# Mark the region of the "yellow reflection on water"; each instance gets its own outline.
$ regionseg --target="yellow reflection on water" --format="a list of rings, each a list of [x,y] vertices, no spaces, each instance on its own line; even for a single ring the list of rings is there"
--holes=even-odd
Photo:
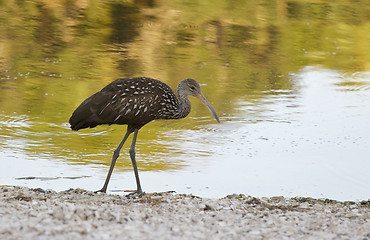
[[[297,82],[294,74],[306,66],[313,65],[348,73],[364,72],[370,70],[370,11],[367,1],[255,1],[105,1],[101,0],[83,1],[23,1],[9,0],[0,2],[0,129],[1,147],[26,151],[27,156],[45,156],[79,164],[109,164],[112,153],[123,136],[126,127],[104,126],[75,133],[70,131],[67,122],[71,114],[80,102],[118,77],[147,76],[162,80],[174,89],[182,79],[191,77],[203,84],[202,90],[222,119],[229,120],[237,110],[238,102],[248,100],[263,107],[265,92],[289,92]],[[177,121],[159,121],[146,125],[139,133],[137,152],[141,170],[167,170],[180,168],[189,164],[181,149],[172,145],[173,140],[181,143],[182,135],[166,135],[167,131],[197,129],[204,129],[215,122],[209,112],[195,98],[189,118]],[[118,164],[119,169],[131,169],[126,147]],[[369,89],[369,83],[348,81],[339,84]],[[255,111],[268,111],[262,107]]]

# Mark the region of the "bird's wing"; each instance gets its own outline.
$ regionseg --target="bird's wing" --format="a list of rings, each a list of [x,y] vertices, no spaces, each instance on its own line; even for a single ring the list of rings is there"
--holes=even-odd
[[[104,88],[98,93],[94,97],[92,109],[96,116],[107,124],[123,124],[142,125],[154,119],[154,113],[159,104],[155,104],[161,99],[158,95],[158,89],[145,86],[137,86],[131,82],[126,80],[118,80],[113,82]]]

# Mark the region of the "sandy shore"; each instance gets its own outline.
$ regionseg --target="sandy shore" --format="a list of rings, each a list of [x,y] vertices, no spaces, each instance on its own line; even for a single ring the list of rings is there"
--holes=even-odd
[[[135,199],[117,195],[96,193],[79,189],[58,192],[20,187],[2,186],[0,190],[0,239],[360,239],[365,240],[370,238],[370,201],[365,201],[358,203],[347,202],[343,203],[327,200],[318,200],[307,198],[298,198],[288,199],[281,197],[277,197],[262,199],[241,195],[234,195],[219,199],[208,199],[192,196],[167,193],[163,194],[147,194],[140,198]]]

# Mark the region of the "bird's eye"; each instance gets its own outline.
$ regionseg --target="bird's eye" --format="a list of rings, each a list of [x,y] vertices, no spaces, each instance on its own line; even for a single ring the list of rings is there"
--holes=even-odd
[[[195,87],[193,86],[189,87],[193,90],[195,90]]]

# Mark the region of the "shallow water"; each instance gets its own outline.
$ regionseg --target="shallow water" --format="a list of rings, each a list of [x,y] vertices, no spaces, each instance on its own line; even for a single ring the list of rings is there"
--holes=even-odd
[[[91,190],[101,189],[114,151],[125,131],[125,126],[105,126],[73,132],[69,129],[68,118],[80,102],[118,77],[146,76],[162,80],[174,89],[182,79],[192,77],[201,83],[203,92],[220,116],[221,123],[217,124],[205,107],[196,99],[192,99],[192,112],[187,118],[173,121],[155,121],[140,129],[136,151],[140,176],[144,190],[149,192],[174,190],[180,193],[190,193],[206,197],[221,197],[235,192],[259,196],[307,196],[345,200],[369,199],[370,193],[369,160],[370,132],[368,128],[370,117],[370,96],[369,49],[370,12],[359,2],[318,3],[289,1],[279,1],[274,5],[253,1],[229,6],[223,1],[192,4],[158,1],[149,2],[95,1],[88,3],[79,0],[69,6],[55,1],[28,2],[7,1],[1,3],[0,10],[0,53],[0,185],[22,185],[60,190],[79,187]],[[109,188],[113,193],[136,188],[126,143],[117,163]]]

